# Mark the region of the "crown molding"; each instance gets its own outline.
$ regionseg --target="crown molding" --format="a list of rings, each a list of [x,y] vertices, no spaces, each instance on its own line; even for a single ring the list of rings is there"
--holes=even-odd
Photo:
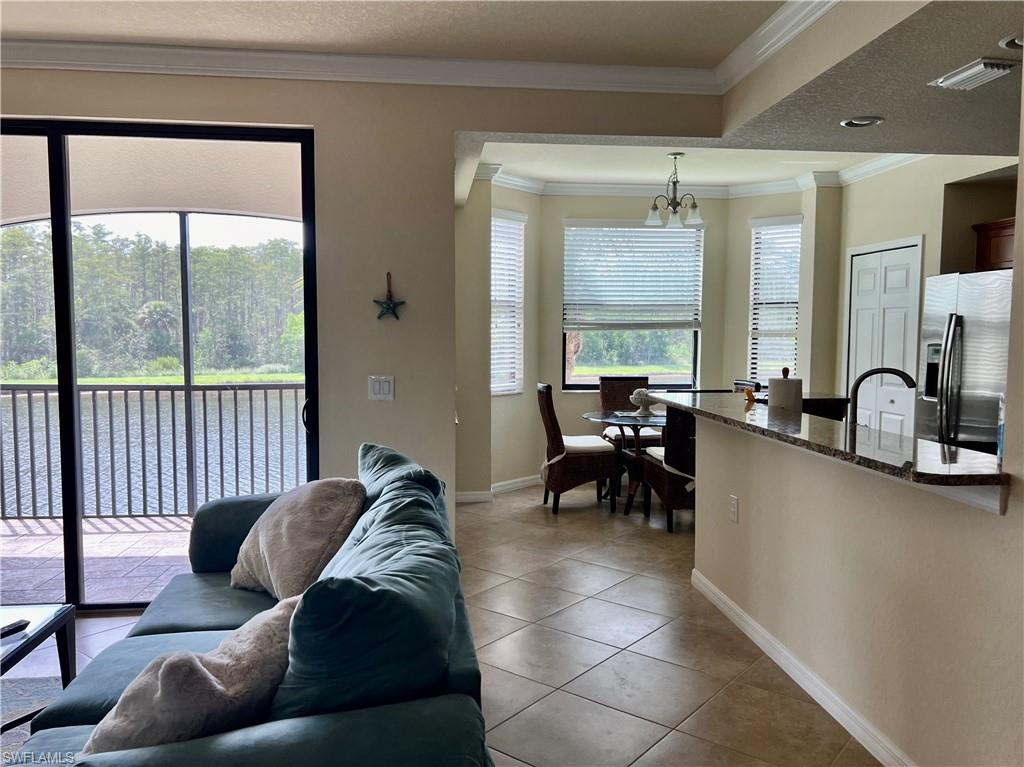
[[[841,187],[842,185],[838,171],[810,171],[796,178],[795,180],[799,190],[804,191],[821,187]]]
[[[7,68],[93,71],[397,84],[704,95],[721,95],[835,6],[837,0],[787,0],[782,7],[714,69],[556,63],[521,61],[422,58],[138,44],[10,40],[4,41],[0,55],[0,66]]]
[[[887,154],[840,171],[838,175],[841,185],[845,186],[866,179],[927,158],[931,156],[927,154]]]
[[[729,199],[765,196],[798,192],[800,187],[796,178],[729,186]]]
[[[474,179],[488,180],[493,181],[493,180],[501,170],[502,164],[479,163],[474,174]]]
[[[501,173],[492,179],[492,184],[501,187],[534,194],[544,194],[546,186],[545,182],[541,180],[515,176]]]
[[[795,178],[735,185],[685,185],[685,191],[701,199],[735,199],[801,192],[816,188],[839,188],[931,156],[902,154],[883,156],[840,171],[812,171]],[[493,176],[481,175],[478,169],[477,178],[491,178],[493,185],[544,196],[652,197],[665,193],[665,185],[657,184],[587,183],[546,181],[507,174],[502,171]],[[486,165],[487,168],[501,168],[501,165]]]
[[[786,45],[839,4],[839,0],[787,0],[782,7],[726,57],[714,70],[719,90],[723,93],[729,90],[746,77],[772,55]]]
[[[546,196],[594,196],[643,197],[652,198],[657,195],[665,195],[665,184],[612,184],[588,183],[546,182],[542,193]],[[685,191],[703,199],[725,199],[728,195],[728,186],[707,186],[686,185]]]
[[[49,69],[283,79],[450,86],[712,95],[719,94],[714,72],[709,69],[574,64],[520,61],[447,59],[312,53],[174,46],[13,40],[4,42],[0,62],[6,68]]]

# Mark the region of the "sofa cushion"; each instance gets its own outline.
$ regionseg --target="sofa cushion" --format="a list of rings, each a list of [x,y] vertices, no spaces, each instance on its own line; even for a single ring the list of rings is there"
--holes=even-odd
[[[306,591],[292,619],[288,669],[274,699],[271,716],[275,719],[386,704],[439,693],[444,687],[455,616],[454,600],[459,592],[459,569],[457,556],[451,544],[421,540],[410,542],[409,532],[400,526],[374,531],[360,545],[358,563],[338,563],[337,578],[326,573]]]
[[[239,548],[251,528],[270,504],[276,499],[278,494],[227,497],[208,501],[198,508],[192,521],[189,548],[189,559],[193,572],[199,573],[214,572],[229,572],[235,563]]]
[[[270,703],[286,669],[290,618],[300,597],[294,596],[259,614],[227,636],[216,649],[206,654],[182,650],[159,655],[127,686],[117,703],[98,724],[82,751],[91,754],[184,741],[255,724],[265,719]]]
[[[154,599],[130,632],[129,637],[177,632],[208,631],[238,628],[256,614],[274,606],[278,600],[264,592],[254,592],[230,588],[230,574],[226,573],[186,573],[175,576]]]
[[[348,536],[364,509],[365,492],[362,483],[355,479],[328,478],[308,482],[286,492],[274,500],[253,526],[240,548],[237,561],[231,572],[231,585],[236,588],[267,592],[281,600],[299,595],[317,578]]]
[[[360,551],[364,540],[375,531],[401,528],[410,540],[434,541],[450,543],[452,539],[443,500],[435,496],[423,486],[407,481],[400,481],[384,490],[372,507],[367,510],[357,522],[348,538],[320,575],[339,575],[338,567],[346,563],[360,561]],[[350,566],[348,572],[354,571]]]
[[[159,654],[177,650],[191,650],[197,652],[206,652],[216,648],[230,631],[203,631],[131,637],[118,641],[98,654],[58,697],[55,701],[31,721],[32,732],[51,728],[98,723],[115,704],[127,685]]]
[[[401,480],[407,480],[424,486],[435,496],[443,495],[444,485],[436,476],[403,454],[389,447],[367,443],[360,445],[358,460],[358,476],[366,488],[366,508],[372,507],[386,488]]]
[[[74,763],[79,767],[264,767],[323,765],[344,767],[484,767],[492,764],[485,746],[483,720],[479,706],[466,695],[447,695],[386,706],[271,722],[185,742],[79,757]],[[20,748],[17,764],[40,765],[72,764],[64,755],[78,751],[93,727],[56,728],[35,734]]]

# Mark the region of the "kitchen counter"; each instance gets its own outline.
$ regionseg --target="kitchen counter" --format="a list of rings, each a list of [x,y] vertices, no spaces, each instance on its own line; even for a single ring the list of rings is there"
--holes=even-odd
[[[1009,475],[1002,472],[999,459],[993,455],[967,449],[946,446],[929,440],[902,438],[897,434],[858,427],[854,449],[850,450],[845,419],[841,421],[769,407],[760,403],[748,404],[743,394],[734,393],[704,394],[650,392],[655,401],[691,412],[700,417],[920,485],[937,488],[988,488],[998,491],[1009,483]]]

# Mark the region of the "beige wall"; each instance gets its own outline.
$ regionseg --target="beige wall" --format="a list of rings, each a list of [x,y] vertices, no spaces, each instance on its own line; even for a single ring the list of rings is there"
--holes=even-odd
[[[901,482],[803,451],[698,419],[697,570],[783,644],[859,714],[918,765],[1020,765],[1024,760],[1022,729],[1024,713],[1024,427],[1024,237],[1016,240],[1008,386],[1006,469],[1012,476],[1007,516],[989,514]],[[925,233],[925,275],[938,273],[943,184],[1006,164],[1002,159],[934,158],[849,186],[843,196],[843,248]],[[728,521],[728,495],[740,496],[740,525]],[[1024,194],[1018,181],[1016,216],[1024,219]],[[706,469],[719,466],[743,467],[731,473]]]
[[[836,338],[835,349],[844,349],[843,319],[847,293],[845,266],[848,249],[861,247],[923,234],[922,279],[948,270],[943,268],[943,261],[959,262],[959,252],[943,254],[943,212],[945,201],[946,185],[1016,163],[1015,157],[933,156],[844,187],[842,198],[842,248],[838,279]],[[834,384],[837,391],[843,391],[842,372],[842,353],[835,360]]]
[[[639,197],[542,196],[515,191],[495,185],[491,187],[491,206],[527,213],[527,332],[524,358],[527,394],[491,397],[490,457],[483,451],[485,429],[467,426],[470,408],[459,406],[458,490],[464,492],[488,490],[491,484],[536,475],[543,440],[532,385],[539,380],[555,386],[555,403],[564,433],[596,433],[599,429],[579,419],[580,413],[599,408],[596,392],[561,391],[562,363],[561,333],[564,219],[643,219],[648,201]],[[750,198],[701,200],[701,212],[706,222],[703,282],[703,308],[698,385],[707,388],[729,386],[734,378],[746,375],[749,299],[750,219],[776,215],[805,214],[806,243],[802,271],[800,364],[826,370],[823,382],[812,376],[817,390],[831,390],[835,335],[835,277],[838,260],[840,189],[813,189],[806,192]],[[477,220],[472,229],[483,233],[489,211],[473,197],[486,182],[476,181],[466,209],[456,213],[456,244],[458,269],[468,268],[467,275],[457,274],[457,318],[459,339],[471,335],[479,342],[475,352],[462,358],[477,367],[475,377],[460,363],[459,384],[460,400],[472,385],[479,388],[486,359],[479,346],[484,336],[466,328],[469,324],[484,327],[485,315],[470,323],[471,312],[488,310],[479,300],[487,286],[477,272],[479,260],[467,265],[458,254],[469,216]],[[462,291],[480,285],[480,292],[470,297]],[[816,227],[816,209],[823,211]],[[489,464],[491,481],[485,484]]]
[[[0,104],[5,115],[189,121],[214,123],[312,126],[315,130],[319,322],[321,474],[352,475],[358,446],[364,440],[383,442],[410,453],[455,487],[455,296],[453,188],[454,134],[459,130],[609,135],[712,136],[719,134],[721,101],[719,97],[363,84],[238,78],[2,69]],[[387,270],[393,271],[396,296],[407,301],[400,321],[378,321],[370,300],[382,294]],[[368,402],[366,380],[370,374],[395,374],[396,400]]]
[[[491,485],[538,475],[540,464],[544,456],[543,431],[538,412],[536,384],[539,379],[540,312],[542,299],[540,277],[542,248],[541,243],[542,204],[539,196],[496,186],[492,189],[492,208],[522,213],[528,217],[525,227],[524,290],[524,369],[523,391],[517,394],[491,396]]]
[[[489,491],[491,483],[491,428],[489,365],[490,345],[489,323],[490,313],[490,226],[492,202],[492,186],[488,180],[475,180],[464,207],[455,210],[455,296],[456,410],[458,417],[456,432],[456,488],[463,492]]]
[[[698,419],[696,569],[773,635],[859,713],[920,765],[1021,765],[1022,593],[1022,517],[1020,488],[1009,516],[1001,517],[961,505],[909,485],[796,448]],[[728,495],[740,497],[740,525],[728,520]]]
[[[974,270],[976,263],[977,233],[972,229],[972,225],[997,220],[1014,216],[1016,205],[1016,188],[1014,184],[966,183],[962,184],[950,184],[945,186],[943,210],[942,214],[941,269],[943,273]]]

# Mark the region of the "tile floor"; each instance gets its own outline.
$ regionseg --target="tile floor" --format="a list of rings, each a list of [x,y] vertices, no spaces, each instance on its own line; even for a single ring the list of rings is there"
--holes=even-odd
[[[191,519],[186,517],[116,518],[89,518],[83,521],[83,543],[85,555],[85,596],[89,602],[115,602],[150,601],[174,575],[188,570],[187,548]],[[63,550],[61,520],[25,518],[0,520],[0,598],[4,604],[44,603],[62,601],[64,597]]]
[[[592,487],[564,495],[558,519],[540,504],[537,487],[502,495],[493,503],[458,506],[455,534],[464,564],[463,582],[483,675],[483,703],[489,743],[496,765],[682,767],[696,765],[866,767],[879,763],[689,583],[694,551],[692,516],[678,515],[676,534],[665,533],[663,515],[656,509],[650,522],[640,514],[612,517],[594,502]],[[104,647],[124,636],[137,618],[133,615],[79,618],[76,627],[79,671]],[[49,676],[59,672],[52,638],[16,667],[8,676]]]
[[[656,508],[650,522],[639,513],[612,517],[595,502],[593,485],[564,495],[557,519],[540,502],[540,487],[497,496],[495,503],[460,505],[456,511],[456,539],[464,566],[462,578],[482,669],[484,713],[490,747],[497,765],[682,767],[694,765],[865,767],[879,763],[689,583],[694,554],[693,515],[678,514],[675,535],[664,531],[664,514]]]
[[[138,613],[127,613],[122,615],[80,616],[76,618],[76,671],[81,672],[96,655],[108,646],[124,637],[138,619]],[[50,637],[10,671],[4,675],[4,679],[13,678],[59,676],[59,667],[56,649],[55,639]]]

